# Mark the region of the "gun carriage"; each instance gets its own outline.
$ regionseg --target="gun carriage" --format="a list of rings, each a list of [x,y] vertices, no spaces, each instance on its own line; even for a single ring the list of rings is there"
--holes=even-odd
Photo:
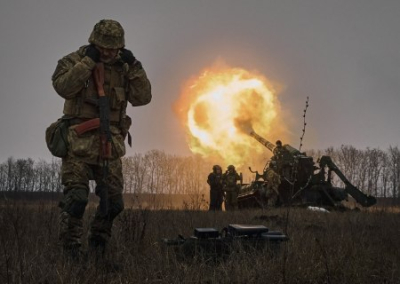
[[[274,144],[260,136],[252,130],[249,135],[275,154],[265,166],[262,174],[248,169],[255,174],[255,179],[249,184],[242,186],[238,197],[239,208],[260,207],[265,207],[268,201],[265,195],[266,190],[270,181],[267,175],[268,170],[272,169],[280,176],[280,183],[277,190],[278,197],[275,206],[289,206],[293,205],[304,206],[317,206],[336,210],[346,209],[342,201],[347,200],[349,195],[359,204],[363,207],[369,207],[376,204],[376,198],[365,194],[352,184],[339,169],[332,160],[330,156],[323,156],[315,163],[313,158],[287,144],[277,148]],[[332,184],[332,173],[335,173],[344,184],[344,188],[337,187]]]

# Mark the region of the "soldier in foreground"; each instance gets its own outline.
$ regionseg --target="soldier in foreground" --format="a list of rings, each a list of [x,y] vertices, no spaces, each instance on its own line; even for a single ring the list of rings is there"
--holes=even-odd
[[[240,175],[236,172],[235,168],[233,165],[229,165],[226,172],[225,172],[223,176],[224,190],[226,195],[225,198],[225,209],[228,211],[238,210],[238,201],[239,185],[236,183],[241,180],[241,179]]]
[[[124,140],[127,135],[132,120],[125,114],[128,102],[133,106],[147,105],[151,100],[151,85],[141,64],[125,46],[124,30],[118,21],[111,20],[102,20],[95,25],[89,39],[89,45],[82,46],[76,51],[60,59],[52,78],[54,88],[59,95],[65,99],[64,108],[64,119],[68,119],[69,125],[67,136],[69,145],[67,155],[62,158],[62,183],[64,187],[64,197],[60,204],[61,210],[59,235],[64,251],[69,255],[75,257],[79,255],[83,230],[82,218],[88,201],[89,187],[89,180],[94,179],[96,183],[96,193],[100,198],[100,202],[90,228],[89,239],[89,248],[103,252],[110,237],[113,221],[124,208],[122,195],[123,189],[123,179],[121,158],[125,153],[125,147]],[[101,136],[105,131],[106,137]]]
[[[221,211],[222,209],[223,195],[224,197],[222,178],[222,168],[218,165],[214,165],[212,169],[213,169],[213,172],[209,174],[207,181],[207,182],[210,186],[210,202],[209,211],[214,211],[216,210]]]

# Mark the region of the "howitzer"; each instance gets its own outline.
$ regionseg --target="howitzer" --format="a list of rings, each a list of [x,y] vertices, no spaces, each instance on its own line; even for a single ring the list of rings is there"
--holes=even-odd
[[[263,145],[272,152],[274,153],[274,150],[278,147],[272,143],[259,135],[253,130],[248,134],[255,139]],[[290,155],[294,157],[303,155],[304,157],[305,155],[306,154],[302,153],[293,147],[287,144],[282,146],[284,150],[288,151],[290,154]]]
[[[177,239],[162,239],[163,243],[169,246],[174,246],[178,260],[184,260],[191,259],[195,257],[199,257],[208,260],[215,260],[229,256],[232,252],[249,251],[262,251],[266,249],[270,252],[275,253],[279,252],[279,248],[281,243],[289,239],[286,235],[277,231],[272,231],[262,225],[247,225],[231,224],[220,232],[215,228],[198,228],[194,229],[194,235],[188,238],[179,235]]]
[[[272,153],[276,146],[272,143],[262,137],[255,132],[253,131],[252,131],[248,134],[254,138],[267,148],[268,148]]]
[[[329,156],[322,156],[317,167],[312,158],[301,152],[289,145],[284,145],[278,148],[272,143],[251,130],[248,134],[274,153],[271,162],[267,163],[262,174],[250,171],[257,174],[254,182],[242,190],[238,198],[239,208],[259,206],[266,203],[263,199],[263,192],[265,192],[269,181],[266,176],[266,169],[269,167],[279,174],[281,181],[279,188],[279,204],[284,205],[310,205],[341,209],[344,208],[342,201],[347,199],[349,194],[357,203],[364,207],[369,207],[376,204],[376,198],[365,194],[352,184],[338,168]],[[331,175],[333,171],[345,185],[345,188],[333,187]]]

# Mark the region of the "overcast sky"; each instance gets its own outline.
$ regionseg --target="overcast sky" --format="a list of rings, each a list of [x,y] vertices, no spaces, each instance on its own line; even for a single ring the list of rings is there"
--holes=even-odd
[[[119,20],[126,32],[126,45],[143,64],[153,87],[153,101],[145,107],[127,108],[133,120],[132,132],[134,145],[127,153],[144,152],[153,149],[160,149],[172,154],[189,154],[184,132],[172,110],[172,105],[177,99],[184,82],[218,59],[223,59],[228,65],[258,71],[272,81],[282,86],[279,96],[282,108],[293,117],[288,123],[293,135],[292,144],[297,145],[302,127],[302,113],[306,97],[310,96],[310,106],[307,117],[308,123],[303,148],[323,149],[329,146],[352,145],[358,148],[377,147],[383,149],[400,144],[400,0],[331,1],[311,0],[296,1],[270,0],[196,0],[96,1],[0,0],[0,90],[1,94],[0,117],[0,163],[11,156],[18,158],[51,159],[44,141],[44,133],[47,126],[62,115],[63,99],[56,94],[51,85],[51,77],[58,59],[85,44],[95,23],[104,18]]]

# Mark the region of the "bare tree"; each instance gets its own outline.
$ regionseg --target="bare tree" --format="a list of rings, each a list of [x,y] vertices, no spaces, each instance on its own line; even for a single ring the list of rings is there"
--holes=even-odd
[[[394,147],[390,146],[389,151],[389,157],[390,161],[389,163],[392,170],[391,177],[392,190],[392,194],[391,194],[393,198],[398,198],[399,196],[399,192],[400,172],[400,151],[398,147]]]

